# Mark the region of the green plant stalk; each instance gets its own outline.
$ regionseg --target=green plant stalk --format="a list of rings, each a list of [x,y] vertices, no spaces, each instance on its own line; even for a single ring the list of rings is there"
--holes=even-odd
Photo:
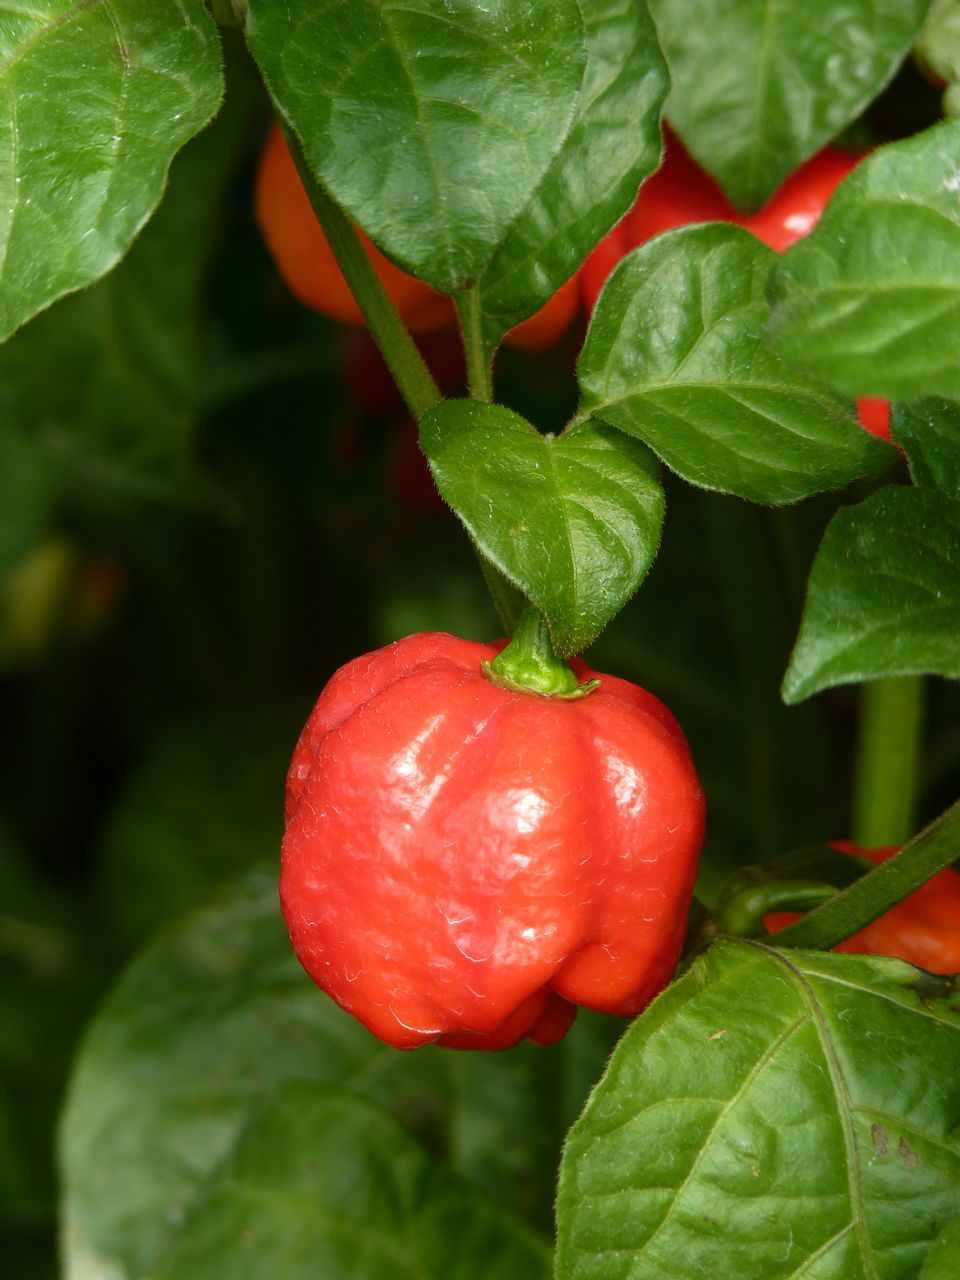
[[[327,194],[311,173],[298,140],[285,126],[285,137],[314,210],[338,263],[380,351],[411,414],[417,420],[443,398],[415,343],[373,267],[353,226],[342,210]]]
[[[598,686],[599,681],[595,679],[581,683],[567,662],[555,653],[545,618],[532,604],[527,604],[517,621],[511,641],[491,662],[483,664],[486,676],[497,685],[515,692],[521,692],[565,700],[577,699],[586,696]]]
[[[912,834],[918,782],[918,759],[922,718],[923,678],[918,676],[882,678],[868,682],[861,691],[859,731],[856,758],[851,829],[854,842],[866,848],[902,843]]]
[[[368,327],[412,416],[417,420],[443,398],[415,343],[375,271],[351,222],[330,198],[310,172],[297,138],[285,128],[285,137],[315,212],[343,274],[363,314]],[[464,346],[471,373],[471,394],[480,399],[491,399],[490,362],[484,356],[480,322],[479,301],[474,291],[469,291],[465,308],[469,321],[464,326]],[[484,579],[504,626],[512,633],[521,611],[524,599],[519,592],[474,545]],[[473,379],[480,379],[480,385],[474,390]]]
[[[758,937],[764,934],[763,917],[775,912],[786,911],[807,912],[836,896],[837,890],[835,886],[815,881],[786,880],[746,886],[725,900],[716,913],[716,928],[721,933],[744,937]]]
[[[896,904],[960,856],[960,800],[893,857],[776,935],[776,946],[800,947],[827,950],[856,933]]]
[[[482,552],[473,544],[486,586],[502,623],[508,635],[513,635],[526,604],[526,600],[521,591],[510,582]]]
[[[416,420],[443,398],[416,345],[374,269],[351,222],[310,173],[297,138],[285,128],[287,142],[315,212],[340,267],[407,406]],[[475,290],[464,291],[457,300],[461,323],[471,397],[488,401],[492,399],[491,363],[483,344],[479,298]],[[483,577],[498,613],[506,629],[513,635],[525,603],[521,593],[474,544]]]
[[[481,309],[479,295],[476,288],[460,291],[455,299],[460,322],[467,372],[469,396],[473,399],[491,403],[493,397],[492,374],[492,361],[483,338]]]

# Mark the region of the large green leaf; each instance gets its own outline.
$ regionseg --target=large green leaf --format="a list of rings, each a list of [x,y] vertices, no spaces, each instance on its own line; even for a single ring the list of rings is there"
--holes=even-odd
[[[492,1280],[548,1280],[551,1271],[548,1240],[524,1226],[513,1214],[449,1172],[382,1110],[344,1090],[318,1088],[314,1083],[287,1082],[241,1133],[236,1148],[210,1178],[203,1201],[150,1272],[151,1280],[278,1280]]]
[[[441,493],[461,518],[482,551],[546,616],[554,644],[563,656],[578,652],[594,638],[636,589],[651,564],[659,542],[664,502],[655,458],[640,445],[599,422],[586,421],[560,435],[542,435],[522,417],[500,406],[471,401],[444,401],[421,420],[421,441]]]
[[[537,310],[571,276],[588,252],[633,204],[639,185],[655,168],[661,151],[660,110],[669,83],[655,32],[643,0],[583,0],[586,33],[587,67],[577,113],[566,141],[520,216],[515,220],[478,284],[487,340],[494,346],[505,331]]]
[[[199,411],[202,340],[200,289],[216,238],[225,185],[232,162],[249,129],[249,113],[241,102],[236,111],[227,109],[210,128],[184,148],[171,167],[170,182],[157,213],[118,268],[92,288],[61,301],[26,327],[0,350],[0,407],[70,468],[119,487],[185,497],[194,481],[192,428]]]
[[[394,260],[444,294],[472,285],[526,203],[562,144],[573,119],[585,65],[583,20],[577,0],[552,0],[547,21],[542,6],[527,0],[284,0],[251,0],[246,35],[279,111],[300,138],[308,164],[331,195]]]
[[[663,234],[629,255],[612,274],[598,302],[577,369],[583,398],[580,417],[594,416],[647,443],[675,472],[695,484],[763,503],[786,503],[845,483],[882,467],[892,457],[890,448],[858,427],[850,404],[822,384],[795,370],[768,347],[762,335],[769,313],[764,291],[777,256],[741,227],[709,223]]]
[[[670,69],[673,85],[667,115],[693,155],[716,178],[736,204],[750,210],[762,204],[794,169],[855,119],[891,78],[920,28],[930,0],[727,0],[650,0]]]
[[[882,489],[858,507],[841,509],[829,525],[813,566],[798,640],[784,682],[784,698],[793,703],[829,686],[890,675],[936,674],[960,680],[960,502],[921,488],[892,486]]]
[[[960,1023],[952,980],[937,980],[896,960],[803,952],[778,953],[764,946],[730,941],[717,945],[634,1022],[566,1144],[558,1203],[558,1277],[562,1280],[647,1280],[699,1276],[720,1280],[914,1280],[938,1227],[960,1210]]]
[[[311,984],[293,955],[277,908],[275,875],[252,873],[221,899],[157,938],[122,976],[90,1029],[76,1066],[61,1130],[67,1280],[141,1280],[181,1239],[199,1248],[201,1207],[251,1121],[285,1082],[293,1080],[349,1090],[387,1108],[411,1135],[437,1154],[448,1172],[463,1176],[537,1224],[548,1223],[560,1143],[621,1024],[614,1020],[582,1019],[562,1044],[546,1050],[528,1044],[502,1054],[470,1054],[430,1048],[402,1054],[378,1041]],[[235,1251],[222,1257],[222,1280],[237,1280]],[[270,1275],[289,1274],[279,1265]]]
[[[852,394],[876,394],[895,400],[936,394],[960,399],[960,187],[956,173],[960,151],[960,121],[949,121],[908,140],[881,149],[858,166],[839,188],[813,232],[782,255],[773,281],[778,301],[769,334],[782,353]]]
[[[5,126],[0,132],[0,339],[55,299],[99,278],[118,261],[159,201],[173,154],[213,115],[222,93],[216,27],[200,5],[176,0],[100,0],[34,0],[27,6],[0,1],[0,87],[3,91]]]

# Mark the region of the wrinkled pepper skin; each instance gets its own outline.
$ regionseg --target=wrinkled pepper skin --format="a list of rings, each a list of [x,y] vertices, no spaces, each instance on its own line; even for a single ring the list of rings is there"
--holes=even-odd
[[[950,867],[938,873],[895,906],[861,930],[832,949],[837,952],[897,957],[935,974],[946,975],[960,973],[960,874]],[[898,851],[899,846],[864,848],[848,842],[834,842],[832,846],[842,852],[867,859],[879,866]],[[775,933],[800,917],[798,913],[778,912],[763,917],[768,932]]]
[[[578,1004],[612,1014],[635,1015],[671,978],[683,940],[704,824],[703,794],[682,732],[670,712],[653,695],[622,679],[602,675],[599,689],[567,702],[499,687],[481,669],[504,647],[424,632],[357,659],[337,671],[319,698],[297,745],[288,775],[281,881],[283,914],[297,955],[312,979],[381,1039],[403,1050],[434,1042],[457,1048],[505,1049],[525,1037],[548,1044],[564,1036]],[[596,675],[580,660],[571,663],[580,681]]]

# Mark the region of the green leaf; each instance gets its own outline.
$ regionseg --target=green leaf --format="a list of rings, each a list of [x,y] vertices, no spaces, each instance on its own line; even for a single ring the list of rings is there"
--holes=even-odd
[[[788,503],[822,490],[835,488],[882,467],[892,457],[890,448],[857,426],[849,403],[816,381],[792,368],[766,345],[762,335],[769,313],[764,293],[776,255],[743,229],[723,224],[707,224],[665,233],[627,256],[610,277],[596,307],[577,369],[582,393],[581,417],[592,415],[647,443],[676,473],[692,483],[762,503]]]
[[[894,74],[920,27],[930,0],[817,0],[811,5],[792,0],[651,0],[651,7],[670,70],[673,87],[668,105],[669,119],[697,161],[716,178],[735,204],[749,211],[762,205],[789,174],[858,117]]]
[[[957,1087],[960,1029],[952,980],[933,979],[896,960],[804,952],[783,955],[757,944],[721,941],[636,1021],[621,1043],[565,1148],[558,1202],[557,1280],[650,1280],[704,1275],[716,1279],[914,1280],[937,1226],[960,1210],[960,1092]]]
[[[782,255],[773,282],[777,302],[769,332],[772,341],[788,357],[852,394],[871,394],[895,400],[934,395],[960,398],[960,191],[956,159],[960,151],[960,121],[951,121],[878,151],[860,164],[840,186],[812,233]]]
[[[227,112],[176,157],[161,207],[118,268],[90,290],[62,300],[0,348],[0,406],[45,445],[47,453],[64,461],[69,469],[117,487],[155,495],[184,497],[194,485],[192,429],[199,409],[202,338],[200,289],[215,241],[229,167],[250,125],[247,111]]]
[[[960,503],[922,489],[890,485],[856,507],[840,509],[828,527],[811,572],[799,636],[784,681],[784,699],[790,704],[828,687],[890,675],[936,674],[960,679]]]
[[[385,1107],[424,1147],[441,1155],[448,1173],[462,1176],[539,1225],[548,1225],[560,1144],[621,1025],[617,1020],[583,1017],[561,1045],[545,1050],[529,1044],[502,1054],[472,1054],[429,1048],[405,1055],[378,1041],[309,982],[292,953],[277,907],[275,873],[251,873],[210,906],[157,937],[123,974],[90,1028],[76,1065],[61,1128],[61,1162],[65,1201],[65,1279],[78,1280],[109,1274],[112,1280],[141,1280],[178,1238],[208,1196],[208,1182],[229,1160],[245,1129],[285,1081],[296,1080],[345,1089]],[[223,1265],[233,1267],[237,1251],[230,1250]],[[223,1280],[239,1280],[237,1271],[227,1269]],[[271,1276],[287,1276],[281,1266]]]
[[[658,547],[663,512],[663,495],[657,477],[657,464],[647,450],[600,423],[587,420],[558,436],[542,435],[522,417],[501,406],[471,401],[445,401],[421,419],[421,442],[442,495],[454,509],[485,556],[546,615],[555,648],[565,657],[585,647],[630,597],[648,570]]]
[[[331,195],[392,259],[445,294],[470,286],[486,266],[510,225],[527,203],[571,127],[584,70],[583,21],[577,0],[552,0],[547,22],[542,6],[523,0],[354,0],[251,0],[245,33],[279,111],[301,141],[309,166]]]
[[[4,338],[56,298],[99,279],[120,259],[161,198],[169,163],[178,149],[210,119],[218,105],[222,89],[216,27],[200,5],[174,0],[111,0],[111,4],[60,0],[33,0],[29,6],[0,3],[0,84],[4,91],[7,124],[0,139],[0,338]]]
[[[960,499],[960,406],[957,402],[931,398],[893,407],[892,434],[906,454],[914,483],[922,487],[937,487],[950,498]]]
[[[925,1264],[920,1275],[920,1280],[955,1280],[960,1271],[960,1216],[955,1216],[934,1241],[927,1256]]]
[[[514,1215],[449,1173],[382,1110],[348,1092],[289,1081],[243,1131],[235,1149],[210,1178],[204,1200],[184,1226],[172,1248],[150,1269],[151,1280],[221,1277],[226,1280],[310,1280],[349,1276],[353,1280],[428,1280],[549,1280],[550,1250],[547,1241],[524,1226]]]
[[[586,33],[587,67],[577,112],[566,141],[520,216],[515,220],[478,284],[487,342],[494,347],[506,331],[541,307],[574,272],[590,250],[631,207],[640,184],[656,167],[661,151],[660,111],[668,86],[666,69],[646,7],[635,0],[586,0],[583,4]]]

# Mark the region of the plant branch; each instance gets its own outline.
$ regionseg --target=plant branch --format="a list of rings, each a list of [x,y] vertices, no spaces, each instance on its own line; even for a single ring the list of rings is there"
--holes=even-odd
[[[462,290],[455,298],[460,321],[468,380],[468,391],[472,399],[491,403],[493,398],[492,375],[492,363],[483,338],[479,293],[476,289]]]
[[[923,677],[909,676],[882,678],[868,682],[861,691],[859,732],[858,736],[852,820],[852,839],[863,848],[901,843],[912,833],[918,779],[918,756],[922,715]]]
[[[284,127],[287,142],[317,217],[346,280],[363,314],[369,330],[382,354],[410,412],[416,420],[441,400],[442,396],[416,345],[372,265],[355,229],[340,207],[332,200],[312,174],[296,136]]]
[[[960,856],[960,800],[892,857],[776,936],[776,945],[826,950],[858,932]]]

